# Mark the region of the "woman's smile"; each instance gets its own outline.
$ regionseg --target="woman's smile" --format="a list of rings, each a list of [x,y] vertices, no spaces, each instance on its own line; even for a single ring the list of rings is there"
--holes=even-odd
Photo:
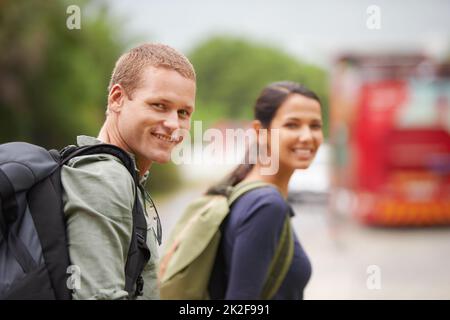
[[[311,148],[296,147],[290,150],[300,159],[303,160],[309,160],[313,157],[314,153],[315,153],[313,149]]]

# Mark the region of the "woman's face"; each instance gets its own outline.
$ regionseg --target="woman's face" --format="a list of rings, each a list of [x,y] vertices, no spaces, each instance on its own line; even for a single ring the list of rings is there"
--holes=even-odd
[[[270,129],[279,129],[279,156],[280,170],[286,169],[290,170],[297,169],[305,169],[309,167],[319,147],[323,141],[321,109],[320,105],[316,100],[294,93],[289,96],[284,103],[280,106],[270,124]]]

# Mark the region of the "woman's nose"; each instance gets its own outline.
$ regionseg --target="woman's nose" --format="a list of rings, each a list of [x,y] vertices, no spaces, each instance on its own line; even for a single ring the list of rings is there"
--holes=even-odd
[[[312,139],[312,134],[311,129],[307,126],[303,126],[300,130],[298,139],[300,140],[298,141],[304,142],[311,141]]]

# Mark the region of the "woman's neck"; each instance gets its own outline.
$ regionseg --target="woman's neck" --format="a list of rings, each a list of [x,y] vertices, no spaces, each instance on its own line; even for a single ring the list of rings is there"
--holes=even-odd
[[[285,198],[287,198],[288,192],[288,186],[290,178],[294,171],[293,169],[284,169],[280,168],[276,174],[272,175],[261,175],[261,165],[257,162],[247,176],[245,177],[244,181],[253,181],[258,180],[272,184],[276,186],[280,191]]]

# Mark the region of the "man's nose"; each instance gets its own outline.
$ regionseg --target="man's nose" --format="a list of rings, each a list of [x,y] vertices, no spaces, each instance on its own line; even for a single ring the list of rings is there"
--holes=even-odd
[[[164,126],[172,130],[172,131],[180,128],[179,119],[177,111],[174,111],[167,115],[167,116],[163,122]]]

